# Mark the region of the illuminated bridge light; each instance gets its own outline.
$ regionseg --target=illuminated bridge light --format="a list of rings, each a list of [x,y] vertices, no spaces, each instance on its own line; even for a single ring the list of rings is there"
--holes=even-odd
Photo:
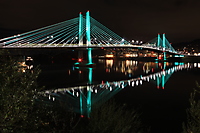
[[[116,88],[118,84],[117,83],[116,81],[114,84],[114,85]]]
[[[112,87],[108,88],[111,90],[109,91],[112,91]]]
[[[53,101],[55,101],[55,97],[53,97]]]
[[[148,75],[147,79],[148,83],[150,81],[149,77]]]
[[[156,79],[156,75],[154,73],[153,77],[154,81]]]
[[[140,80],[140,84],[142,85],[142,80]]]
[[[136,83],[137,87],[139,83],[137,79]]]
[[[166,74],[166,72],[164,70],[163,73],[164,77]]]
[[[134,81],[132,81],[132,88],[134,85]]]
[[[95,93],[97,93],[97,89],[95,89]]]
[[[120,83],[120,82],[117,83],[118,85],[119,88],[121,84]]]
[[[112,87],[110,85],[109,90],[112,90]]]
[[[123,83],[121,88],[123,89],[124,88],[124,84]]]
[[[130,80],[128,80],[128,84],[130,87]]]
[[[106,85],[105,88],[108,89],[108,85]]]

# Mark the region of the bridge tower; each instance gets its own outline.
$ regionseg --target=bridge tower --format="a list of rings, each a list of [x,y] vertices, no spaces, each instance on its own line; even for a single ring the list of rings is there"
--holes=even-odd
[[[89,11],[87,11],[86,16],[86,36],[87,46],[90,46],[91,44],[90,31],[90,15]],[[94,64],[92,62],[92,48],[88,48],[88,65]]]
[[[79,101],[80,105],[79,103],[81,117],[84,117],[84,115],[88,115],[87,116],[89,119],[92,107],[92,87],[90,86],[92,83],[92,78],[93,72],[92,74],[93,68],[88,68],[88,84],[86,88],[87,90],[85,95],[82,91],[81,91],[79,99]]]
[[[160,34],[158,32],[157,43],[157,47],[160,47],[160,43],[161,37],[160,39]]]
[[[83,45],[83,35],[84,37],[83,32],[83,16],[81,12],[80,11],[79,18],[79,46]]]
[[[91,46],[91,42],[90,27],[91,27],[90,24],[90,15],[89,11],[86,12],[86,16],[84,19],[82,14],[80,11],[79,18],[79,46],[83,46],[85,44],[83,44],[84,42],[83,41],[84,35],[86,39],[86,46]],[[75,63],[75,66],[87,67],[92,66],[95,64],[92,61],[92,48],[87,48],[87,61],[85,62],[79,62]],[[83,58],[83,51],[79,51],[78,54],[78,58]]]
[[[166,60],[166,50],[165,52],[166,44],[166,40],[165,33],[163,33],[163,47],[162,45],[163,49],[163,60]]]

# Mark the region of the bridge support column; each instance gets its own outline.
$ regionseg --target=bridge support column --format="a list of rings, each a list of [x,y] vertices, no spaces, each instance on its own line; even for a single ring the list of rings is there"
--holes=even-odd
[[[91,12],[87,11],[86,16],[86,36],[87,46],[90,46],[91,45],[90,32],[90,13]],[[88,117],[87,115],[88,119],[90,117],[91,109],[91,92],[92,94],[91,90],[92,90],[91,86],[88,86],[87,89],[87,113]],[[88,65],[94,64],[92,62],[92,48],[88,48]],[[89,72],[88,79],[89,82],[87,83],[91,84],[92,82],[92,68],[89,68]]]
[[[90,31],[90,16],[89,11],[87,11],[86,16],[86,34],[87,46],[90,46],[91,44]],[[88,65],[93,64],[92,61],[92,48],[88,48],[88,64],[90,64]]]
[[[161,45],[161,41],[160,34],[158,32],[157,41],[157,47],[159,48]],[[157,54],[157,59],[155,59],[156,61],[160,60],[159,53],[158,51]]]
[[[163,60],[166,60],[166,54],[165,50],[166,44],[165,45],[166,42],[165,33],[163,33]]]
[[[157,47],[160,47],[160,42],[161,38],[160,40],[160,34],[158,32],[157,43]]]
[[[87,89],[87,116],[89,119],[91,111],[91,105],[92,107],[91,103],[92,99],[91,100],[92,90],[91,86],[88,86]],[[92,77],[93,73],[92,72],[93,68],[89,68],[88,79],[88,84],[91,85],[92,83]]]
[[[84,67],[90,67],[94,65],[94,63],[92,63],[92,48],[87,48],[87,61],[83,62],[74,63],[76,64],[74,65],[81,67],[79,66]],[[85,24],[86,30],[86,44],[88,47],[91,46],[91,42],[90,27],[90,15],[88,10],[86,13],[86,26]],[[83,45],[83,22],[82,23],[83,18],[81,12],[79,15],[79,45]]]
[[[90,16],[89,11],[87,11],[86,16],[86,39],[87,43],[86,41],[88,47],[89,46],[91,45],[90,32]]]
[[[82,45],[83,45],[83,17],[81,12],[80,11],[79,18],[79,46]]]

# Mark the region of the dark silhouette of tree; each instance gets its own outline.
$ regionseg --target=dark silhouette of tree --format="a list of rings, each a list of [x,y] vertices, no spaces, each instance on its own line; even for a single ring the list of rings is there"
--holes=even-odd
[[[0,87],[0,132],[27,132],[25,131],[33,132],[37,130],[39,122],[41,121],[37,115],[37,111],[34,110],[34,99],[37,95],[37,85],[36,80],[38,76],[39,72],[38,70],[22,72],[21,70],[23,66],[20,65],[16,58],[7,55],[5,51],[1,49],[0,54]]]
[[[186,110],[187,114],[187,122],[185,123],[183,123],[183,133],[200,133],[200,102],[199,98],[200,94],[200,87],[198,83],[197,84],[197,88],[192,92],[189,100],[190,104],[190,108],[189,108]]]

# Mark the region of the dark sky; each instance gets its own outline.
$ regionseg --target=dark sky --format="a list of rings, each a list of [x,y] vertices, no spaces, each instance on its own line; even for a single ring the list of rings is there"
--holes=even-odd
[[[90,15],[104,25],[122,37],[130,40],[135,39],[146,41],[148,41],[156,37],[158,33],[165,33],[169,41],[173,43],[187,41],[191,41],[195,39],[200,39],[200,0],[97,0],[81,0],[83,1],[75,0],[0,0],[0,28],[9,29],[28,31],[46,26],[77,17],[78,17],[80,11],[84,13],[88,10],[90,10]]]

